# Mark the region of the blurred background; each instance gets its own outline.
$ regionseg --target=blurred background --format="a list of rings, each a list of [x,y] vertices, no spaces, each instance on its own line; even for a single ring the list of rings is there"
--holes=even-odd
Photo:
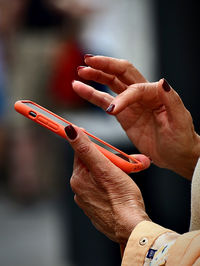
[[[0,265],[5,266],[65,266],[120,265],[121,259],[118,245],[109,240],[96,230],[73,201],[73,194],[68,184],[72,172],[73,152],[67,142],[16,113],[13,106],[17,99],[30,99],[46,107],[128,153],[137,153],[113,117],[107,115],[102,110],[85,102],[72,92],[71,81],[77,78],[76,67],[84,64],[83,58],[85,53],[100,54],[129,60],[140,70],[149,81],[156,81],[164,76],[180,95],[193,117],[197,132],[199,132],[199,122],[198,101],[200,92],[198,88],[198,63],[199,53],[197,1],[175,0],[164,1],[154,0],[56,0],[0,0]],[[190,182],[167,170],[160,169],[152,165],[148,170],[131,176],[141,188],[144,196],[147,211],[153,221],[181,233],[188,231],[190,211]],[[96,89],[109,92],[109,88],[91,82]]]

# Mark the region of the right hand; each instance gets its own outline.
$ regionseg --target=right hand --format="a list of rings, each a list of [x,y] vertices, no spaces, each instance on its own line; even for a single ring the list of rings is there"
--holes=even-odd
[[[80,68],[78,74],[83,78],[93,80],[100,83],[108,85],[118,96],[114,97],[106,93],[100,92],[89,86],[83,83],[75,81],[73,85],[74,90],[82,97],[105,110],[112,104],[115,106],[112,112],[116,117],[130,139],[140,152],[150,157],[157,166],[170,169],[187,178],[191,179],[195,165],[200,154],[200,138],[195,132],[191,116],[187,109],[186,109],[177,93],[172,89],[164,79],[154,83],[149,83],[136,68],[126,61],[102,56],[93,56],[91,57],[86,57],[85,62],[89,67]]]

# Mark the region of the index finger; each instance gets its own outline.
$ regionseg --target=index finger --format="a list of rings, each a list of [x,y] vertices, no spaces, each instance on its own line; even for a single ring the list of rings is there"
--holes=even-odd
[[[143,76],[130,62],[126,60],[103,56],[96,56],[86,55],[85,58],[85,63],[89,66],[95,69],[97,69],[109,74],[115,75],[119,80],[123,82],[127,85],[130,85],[136,83],[143,83],[148,81],[143,77]]]

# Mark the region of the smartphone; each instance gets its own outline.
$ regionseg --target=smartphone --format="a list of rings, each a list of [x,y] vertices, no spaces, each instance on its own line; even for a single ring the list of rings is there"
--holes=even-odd
[[[16,111],[35,122],[50,130],[55,133],[64,138],[67,139],[65,131],[65,127],[69,125],[74,125],[72,123],[59,116],[39,105],[29,100],[18,100],[14,106]],[[99,150],[113,163],[122,170],[127,173],[137,172],[142,170],[143,166],[141,162],[108,143],[91,134],[84,129],[82,129],[91,139]]]

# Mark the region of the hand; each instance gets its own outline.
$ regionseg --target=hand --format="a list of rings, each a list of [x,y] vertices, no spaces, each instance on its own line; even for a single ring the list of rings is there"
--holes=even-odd
[[[86,79],[90,79],[109,86],[111,90],[118,94],[115,98],[109,94],[98,91],[91,87],[76,81],[73,84],[73,88],[80,96],[115,115],[118,120],[130,139],[139,150],[142,153],[150,157],[157,166],[170,169],[187,178],[191,179],[195,165],[200,154],[200,138],[195,132],[191,116],[187,109],[184,106],[179,96],[169,85],[164,79],[154,83],[148,83],[146,79],[140,74],[138,70],[127,61],[101,56],[86,56],[85,61],[89,67],[79,67],[78,72],[79,76]]]
[[[143,199],[140,190],[131,178],[120,169],[110,162],[95,146],[83,132],[82,130],[76,127],[69,126],[65,128],[68,138],[75,152],[74,168],[71,180],[71,187],[75,194],[74,198],[79,207],[82,208],[86,215],[89,217],[96,228],[114,241],[122,245],[125,245],[134,227],[140,222],[144,220],[150,220],[147,214],[146,215]],[[149,166],[149,159],[142,155],[139,156],[145,166]]]

